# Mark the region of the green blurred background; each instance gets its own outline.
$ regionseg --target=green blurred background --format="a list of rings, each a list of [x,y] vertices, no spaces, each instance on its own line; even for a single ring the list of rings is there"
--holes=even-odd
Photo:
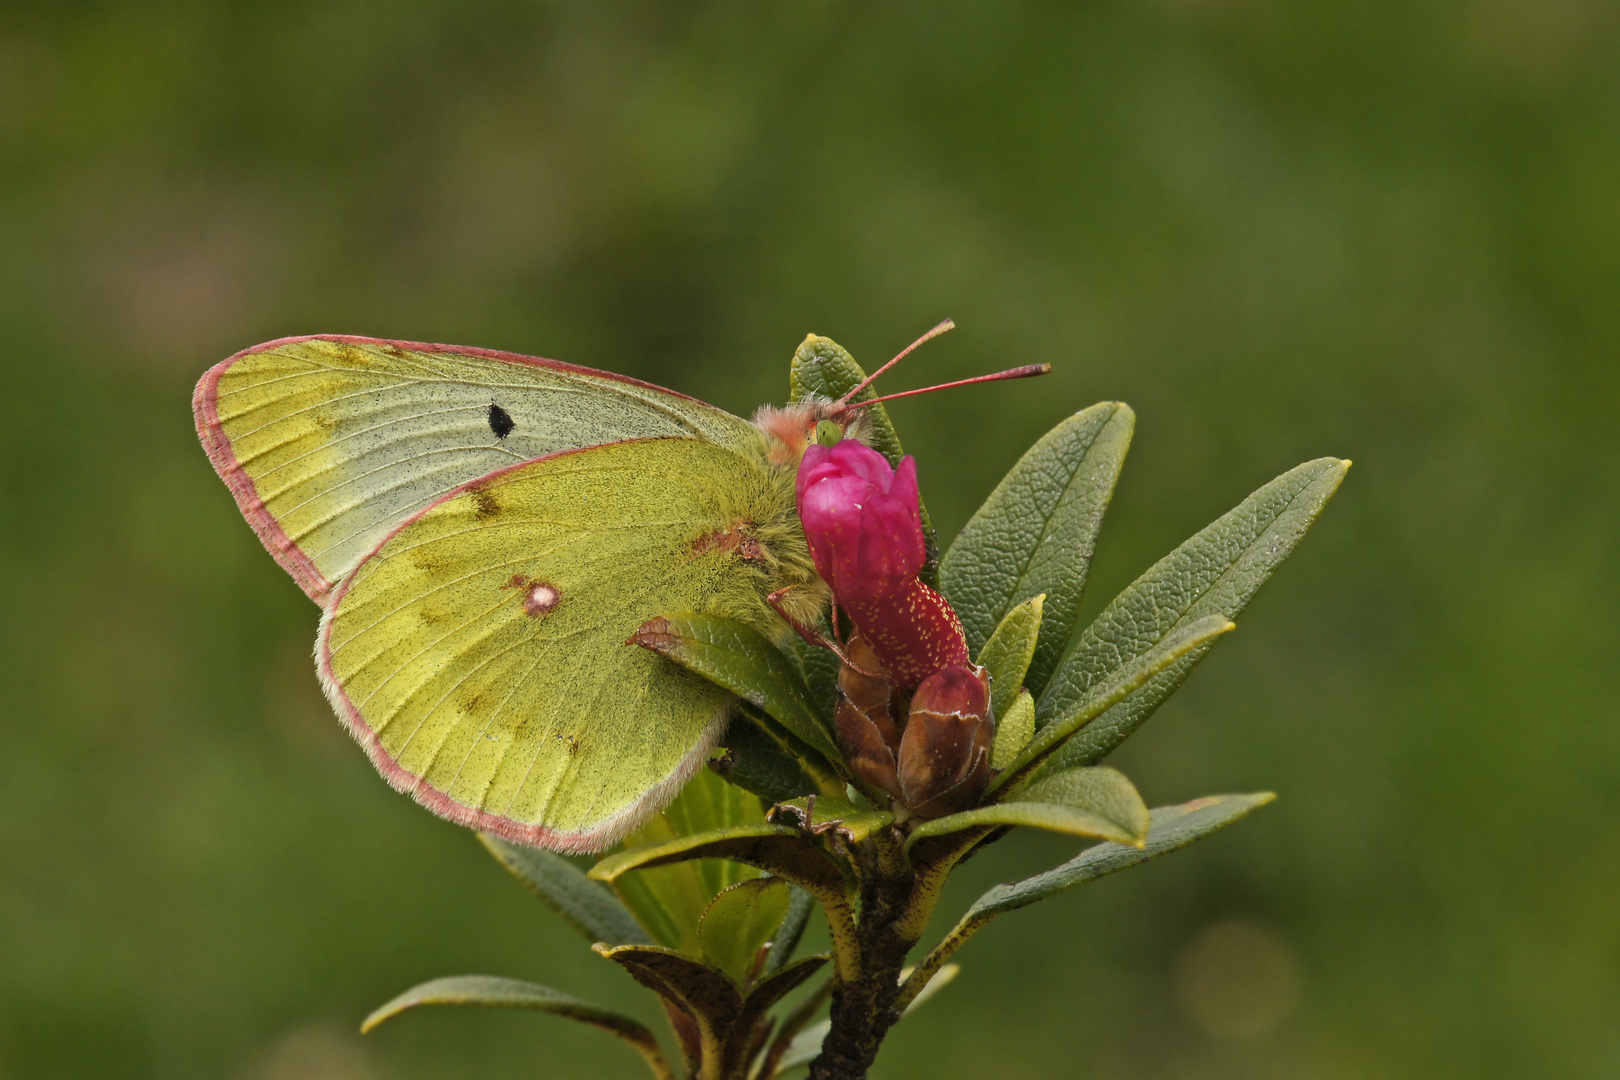
[[[1152,802],[1273,787],[1278,803],[1191,851],[1007,917],[963,950],[963,979],[895,1033],[875,1075],[886,1078],[1612,1077],[1620,1074],[1620,735],[1614,700],[1620,301],[1620,9],[1599,0],[1150,0],[894,3],[65,0],[0,12],[0,591],[5,607],[0,653],[0,1076],[23,1078],[636,1077],[635,1056],[598,1032],[534,1015],[439,1012],[358,1037],[364,1012],[416,979],[471,970],[526,977],[654,1017],[641,993],[510,881],[470,838],[387,789],[327,712],[307,660],[317,611],[261,550],[195,444],[188,393],[203,369],[238,348],[288,333],[341,332],[507,348],[630,373],[744,412],[785,395],[787,358],[806,331],[829,334],[872,366],[947,314],[962,328],[911,359],[889,389],[1043,360],[1053,377],[902,402],[893,411],[947,537],[1030,442],[1071,410],[1112,397],[1137,407],[1139,434],[1095,568],[1092,609],[1180,540],[1287,466],[1329,452],[1358,463],[1316,532],[1178,697],[1116,757]],[[1073,854],[1075,842],[1031,834],[969,865],[946,907]]]

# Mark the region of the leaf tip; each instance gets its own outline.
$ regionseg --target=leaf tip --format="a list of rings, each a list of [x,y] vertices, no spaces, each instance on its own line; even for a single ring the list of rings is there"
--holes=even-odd
[[[670,649],[677,639],[670,629],[670,621],[667,617],[659,616],[648,620],[627,640],[625,644],[635,644],[655,652],[664,652]]]

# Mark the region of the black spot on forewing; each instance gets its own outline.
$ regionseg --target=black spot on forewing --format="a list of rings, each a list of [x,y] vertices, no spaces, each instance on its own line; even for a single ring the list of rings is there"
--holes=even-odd
[[[481,489],[472,493],[475,518],[479,521],[484,521],[498,515],[503,508],[493,492]]]
[[[492,403],[488,409],[488,425],[497,438],[503,439],[515,429],[515,423],[511,416],[500,405]]]

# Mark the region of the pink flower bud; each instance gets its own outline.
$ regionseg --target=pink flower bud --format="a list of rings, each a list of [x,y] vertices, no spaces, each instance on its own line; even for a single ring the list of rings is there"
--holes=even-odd
[[[916,577],[927,556],[920,520],[915,460],[907,456],[895,470],[880,453],[851,438],[830,447],[813,443],[806,450],[796,477],[799,513],[818,573],[827,582],[842,605],[890,596]]]
[[[967,664],[957,664],[937,671],[922,681],[914,694],[900,746],[897,772],[903,800],[919,817],[933,818],[965,809],[975,804],[988,782],[995,723],[989,712],[988,678],[984,669]]]
[[[816,568],[882,662],[895,687],[910,687],[941,667],[968,662],[967,647],[958,618],[946,600],[920,581],[917,575],[926,560],[926,546],[921,525],[915,462],[909,456],[894,470],[880,453],[848,438],[834,446],[810,445],[804,454],[797,477],[798,508]]]

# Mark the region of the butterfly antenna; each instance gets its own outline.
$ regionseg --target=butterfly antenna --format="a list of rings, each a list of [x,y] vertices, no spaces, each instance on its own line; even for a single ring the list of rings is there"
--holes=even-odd
[[[913,342],[894,357],[837,400],[836,405],[847,406],[852,398],[865,389],[879,377],[905,357],[923,344],[955,328],[954,320],[946,318]]]
[[[1048,374],[1053,370],[1049,362],[1016,367],[998,372],[932,386],[905,391],[844,405],[840,411],[848,411],[880,403],[955,387],[993,381],[1028,378]]]

